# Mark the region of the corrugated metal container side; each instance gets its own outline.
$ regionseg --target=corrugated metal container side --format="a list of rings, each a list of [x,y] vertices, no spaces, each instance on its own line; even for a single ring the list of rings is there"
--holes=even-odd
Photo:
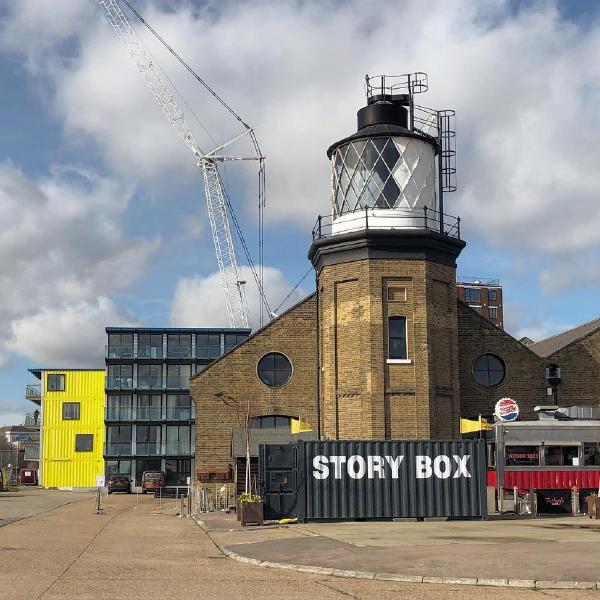
[[[104,392],[105,370],[50,370],[43,373],[42,382],[43,389],[42,402],[42,430],[41,485],[45,487],[72,488],[95,487],[96,476],[104,473],[103,451],[104,437]],[[90,434],[94,436],[92,451],[76,452],[75,447],[77,434]],[[64,391],[48,391],[47,386],[47,378],[49,374],[64,374],[65,379]],[[79,402],[79,419],[63,419],[62,407],[64,402]]]
[[[441,517],[484,517],[487,513],[485,443],[482,439],[456,441],[327,441],[299,442],[299,515],[301,519],[355,519]],[[317,456],[326,457],[341,456],[346,458],[337,478],[331,462],[329,476],[320,479],[313,461]],[[444,468],[426,477],[428,469],[422,466],[423,459],[419,459],[421,467],[417,477],[417,457],[430,457],[431,465],[437,456],[449,457],[441,460]],[[368,457],[382,457],[384,467],[383,475],[367,465],[380,461]],[[392,461],[402,457],[396,479],[387,456]],[[354,477],[348,473],[348,459],[354,456],[363,457],[352,461]]]

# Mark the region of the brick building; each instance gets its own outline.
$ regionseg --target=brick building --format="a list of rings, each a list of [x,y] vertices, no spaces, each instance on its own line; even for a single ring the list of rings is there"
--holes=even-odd
[[[434,136],[417,129],[419,117],[411,97],[414,90],[409,80],[407,86],[368,88],[368,104],[358,112],[358,132],[329,147],[333,182],[331,215],[318,218],[308,255],[317,275],[315,292],[190,379],[190,393],[196,405],[196,475],[205,475],[233,464],[232,441],[248,413],[254,417],[254,425],[289,434],[292,417],[308,424],[319,439],[448,439],[459,437],[459,417],[491,416],[496,402],[504,396],[516,399],[525,418],[533,418],[535,405],[547,404],[546,365],[559,361],[563,370],[562,403],[600,404],[600,324],[567,337],[569,343],[552,345],[550,354],[541,353],[542,343],[525,346],[457,297],[456,261],[465,244],[460,238],[460,220],[443,213],[443,194],[452,190],[452,164],[444,161],[453,151],[445,145],[452,138],[441,116]]]
[[[504,327],[503,302],[503,290],[498,279],[494,279],[475,277],[459,277],[456,285],[457,297],[473,308],[495,325],[503,329]]]

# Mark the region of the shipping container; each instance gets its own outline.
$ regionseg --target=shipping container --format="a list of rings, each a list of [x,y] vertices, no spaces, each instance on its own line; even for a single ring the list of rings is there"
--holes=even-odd
[[[483,440],[463,440],[459,441],[309,441],[286,445],[263,445],[260,451],[260,476],[265,506],[265,518],[279,518],[296,516],[301,520],[333,520],[412,518],[440,517],[481,518],[487,515],[485,444]]]

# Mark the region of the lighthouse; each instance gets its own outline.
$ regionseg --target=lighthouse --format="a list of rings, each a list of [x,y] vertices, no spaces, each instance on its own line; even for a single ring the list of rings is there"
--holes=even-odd
[[[327,151],[331,166],[331,196],[329,214],[318,216],[308,256],[316,270],[318,311],[319,414],[322,436],[331,439],[446,439],[458,436],[459,402],[456,294],[456,261],[465,244],[460,235],[460,219],[445,212],[445,197],[456,188],[454,111],[426,108],[416,99],[428,89],[428,76],[421,72],[395,76],[365,77],[366,103],[357,113],[357,131],[331,145]]]

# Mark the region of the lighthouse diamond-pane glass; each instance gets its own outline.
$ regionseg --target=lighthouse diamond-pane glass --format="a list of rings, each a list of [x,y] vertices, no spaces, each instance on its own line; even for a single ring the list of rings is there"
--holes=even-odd
[[[390,209],[403,208],[412,211],[426,206],[431,209],[435,209],[435,155],[431,145],[421,140],[410,138],[399,138],[381,137],[354,141],[338,148],[332,157],[333,173],[333,191],[334,209],[338,215],[367,208]]]

